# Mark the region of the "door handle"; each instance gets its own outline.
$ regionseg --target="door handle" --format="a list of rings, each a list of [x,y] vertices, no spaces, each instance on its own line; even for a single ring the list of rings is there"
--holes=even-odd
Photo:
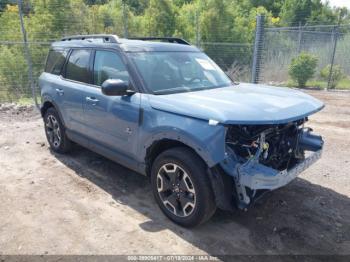
[[[100,101],[94,97],[87,97],[85,98],[88,103],[94,105],[95,105]]]
[[[55,89],[57,94],[61,96],[64,95],[64,90],[59,88],[57,88]]]

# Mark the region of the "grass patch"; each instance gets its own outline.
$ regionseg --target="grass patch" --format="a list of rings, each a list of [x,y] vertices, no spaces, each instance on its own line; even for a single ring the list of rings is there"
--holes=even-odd
[[[345,78],[341,80],[337,86],[336,89],[350,89],[350,80],[349,78]]]
[[[29,96],[31,97],[22,97],[18,99],[15,103],[21,105],[34,105],[35,103],[33,97]],[[37,101],[40,105],[41,101],[41,96],[39,95],[37,95]]]
[[[0,92],[0,103],[15,103],[19,105],[25,106],[30,105],[34,105],[35,103],[33,98],[29,96],[24,96],[19,98],[15,98],[13,97],[9,98],[9,97],[5,95],[3,96],[2,97]],[[40,96],[37,96],[38,103],[40,104],[41,100]]]
[[[328,84],[328,82],[327,81],[314,79],[313,80],[309,80],[306,85],[307,88],[313,88],[326,89]],[[340,80],[338,84],[335,89],[338,90],[350,90],[350,80],[349,78],[345,78],[341,80]],[[297,83],[292,80],[289,80],[284,84],[288,87],[297,87]]]

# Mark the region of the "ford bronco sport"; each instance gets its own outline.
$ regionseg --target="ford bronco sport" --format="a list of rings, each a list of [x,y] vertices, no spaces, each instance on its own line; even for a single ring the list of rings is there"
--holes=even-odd
[[[309,116],[325,107],[322,102],[302,92],[290,89],[243,83],[234,84],[213,61],[197,48],[178,38],[155,38],[121,39],[114,35],[89,35],[66,37],[52,45],[48,55],[45,71],[39,78],[42,98],[41,112],[44,119],[46,136],[53,151],[60,153],[68,152],[73,142],[80,144],[139,173],[150,177],[152,191],[161,210],[173,221],[183,226],[194,226],[208,220],[218,208],[229,210],[236,208],[247,208],[266,192],[282,187],[291,181],[300,173],[320,158],[323,145],[322,137],[313,134],[311,129],[304,126]]]

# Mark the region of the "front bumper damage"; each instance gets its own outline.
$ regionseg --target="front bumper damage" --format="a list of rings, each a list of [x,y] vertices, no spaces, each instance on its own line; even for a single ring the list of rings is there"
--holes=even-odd
[[[321,136],[311,134],[311,129],[304,129],[300,135],[299,142],[299,146],[303,148],[306,153],[305,158],[290,168],[285,170],[277,170],[259,163],[259,158],[263,151],[263,146],[265,142],[265,137],[263,132],[261,135],[259,149],[254,156],[244,162],[240,159],[238,159],[234,152],[228,148],[227,157],[221,164],[221,166],[227,174],[234,178],[234,189],[236,197],[237,206],[240,208],[245,208],[252,204],[258,196],[258,192],[267,192],[285,186],[298,176],[301,173],[317,161],[322,156],[323,141]]]
[[[309,156],[302,162],[296,165],[289,170],[278,171],[258,163],[251,163],[247,165],[241,166],[238,168],[240,176],[240,184],[254,190],[260,189],[264,189],[273,190],[284,186],[290,182],[319,159],[320,159],[323,150],[319,150],[314,152]]]

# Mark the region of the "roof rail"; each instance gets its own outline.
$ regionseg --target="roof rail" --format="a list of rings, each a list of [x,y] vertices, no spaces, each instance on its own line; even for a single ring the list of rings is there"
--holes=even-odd
[[[175,43],[179,44],[190,45],[190,43],[183,39],[174,37],[133,37],[128,39],[135,40],[151,41],[156,40],[165,41],[171,43]]]
[[[67,36],[62,38],[61,41],[79,40],[96,39],[101,39],[105,42],[114,43],[119,43],[119,39],[117,35],[101,34],[97,34],[93,35],[79,35]]]

